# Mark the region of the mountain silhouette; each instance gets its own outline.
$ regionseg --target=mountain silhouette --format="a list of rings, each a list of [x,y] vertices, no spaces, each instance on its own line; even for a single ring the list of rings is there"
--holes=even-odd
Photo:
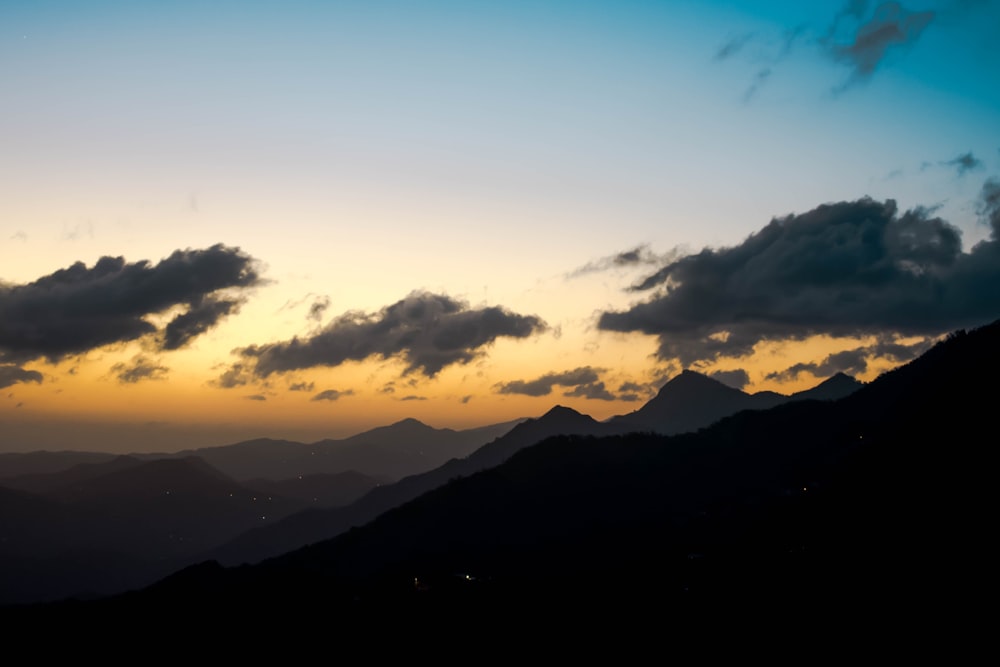
[[[500,464],[452,480],[337,536],[256,564],[229,568],[208,562],[181,571],[146,589],[82,606],[110,618],[181,604],[203,618],[251,619],[255,609],[281,609],[301,620],[321,606],[324,624],[361,630],[378,619],[380,635],[399,627],[418,627],[421,632],[478,630],[481,639],[493,638],[515,618],[519,628],[571,628],[581,653],[600,631],[660,643],[664,632],[674,641],[700,629],[702,639],[732,640],[736,631],[788,642],[810,637],[860,648],[876,638],[887,651],[920,650],[919,638],[974,637],[986,627],[980,606],[968,602],[992,579],[992,487],[993,397],[978,380],[1000,371],[1000,323],[953,334],[920,357],[838,400],[795,400],[764,410],[744,410],[697,431],[671,437],[648,432],[619,435],[558,435],[518,449]],[[81,606],[58,605],[16,610],[16,618],[30,622],[80,613]],[[561,409],[552,421],[584,423]]]
[[[292,479],[307,475],[353,471],[372,477],[395,479],[434,468],[452,458],[464,456],[483,444],[509,430],[516,422],[506,422],[466,430],[437,429],[411,418],[387,426],[379,427],[342,439],[327,439],[308,444],[283,440],[257,439],[224,446],[182,451],[172,456],[197,456],[237,480],[260,478],[275,480]]]
[[[773,392],[746,393],[696,371],[684,370],[661,387],[656,396],[634,412],[614,417],[608,422],[627,425],[637,430],[647,430],[666,435],[670,435],[694,431],[709,426],[721,419],[745,410],[756,410],[772,408],[783,403],[798,400],[830,400],[845,397],[863,385],[849,376],[839,373],[810,389],[790,395],[784,395]]]
[[[205,559],[215,559],[227,564],[238,564],[258,561],[310,543],[325,539],[366,523],[381,514],[453,479],[469,475],[500,464],[518,451],[551,436],[561,434],[603,435],[623,432],[617,425],[603,424],[570,408],[555,406],[539,418],[522,421],[504,435],[481,447],[463,459],[454,459],[432,471],[407,477],[395,483],[377,487],[350,505],[326,510],[310,509],[297,513],[271,525],[257,528],[205,555]]]
[[[87,464],[47,476],[33,475],[15,479],[33,491],[2,489],[0,503],[0,603],[23,602],[81,595],[108,594],[147,584],[190,562],[190,558],[255,526],[276,520],[308,506],[306,502],[257,491],[234,481],[196,457],[145,461],[119,456],[105,463]]]

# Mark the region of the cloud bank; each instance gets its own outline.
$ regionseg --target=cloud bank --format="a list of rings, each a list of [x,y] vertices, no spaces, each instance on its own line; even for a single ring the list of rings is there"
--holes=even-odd
[[[525,338],[546,330],[546,324],[538,317],[517,314],[500,307],[470,308],[468,304],[445,295],[418,291],[376,313],[350,312],[340,315],[319,331],[308,336],[270,344],[252,345],[235,350],[242,360],[231,367],[219,380],[220,386],[236,386],[247,374],[260,379],[279,373],[317,367],[334,367],[349,361],[360,361],[371,358],[401,358],[405,363],[404,375],[417,372],[431,378],[449,365],[469,363],[483,354],[485,348],[501,337]]]
[[[823,205],[805,213],[775,219],[737,246],[703,250],[669,263],[633,287],[632,291],[651,292],[651,297],[623,311],[601,312],[597,326],[604,331],[645,333],[659,337],[658,357],[677,361],[684,366],[747,354],[760,342],[771,340],[800,340],[819,333],[834,336],[936,336],[954,329],[978,325],[1000,317],[1000,183],[987,181],[980,198],[980,214],[991,229],[991,237],[963,253],[959,229],[922,208],[899,213],[893,200],[878,202],[869,198]]]

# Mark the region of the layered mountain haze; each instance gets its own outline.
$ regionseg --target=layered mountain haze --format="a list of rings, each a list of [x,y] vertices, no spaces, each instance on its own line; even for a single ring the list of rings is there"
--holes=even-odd
[[[435,429],[411,418],[340,440],[327,439],[310,444],[264,439],[168,454],[107,455],[76,452],[0,454],[0,487],[32,495],[16,496],[18,504],[46,501],[38,510],[25,509],[21,518],[6,517],[0,554],[11,557],[0,579],[0,603],[27,602],[81,595],[107,594],[137,586],[197,560],[212,559],[231,565],[259,561],[345,532],[448,482],[500,465],[518,451],[555,435],[609,436],[641,429],[672,433],[704,427],[738,410],[763,407],[760,399],[688,370],[666,384],[655,398],[637,412],[601,422],[567,407],[557,405],[541,416],[465,430]],[[768,395],[768,404],[797,398]],[[26,523],[22,518],[37,512],[38,519]]]

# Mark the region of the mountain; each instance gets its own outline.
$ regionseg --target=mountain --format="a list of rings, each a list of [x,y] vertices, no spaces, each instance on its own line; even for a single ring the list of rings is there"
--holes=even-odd
[[[37,451],[29,452],[0,453],[0,481],[10,477],[37,474],[44,474],[61,471],[80,464],[89,463],[100,463],[115,459],[116,455],[108,453],[77,451]]]
[[[454,459],[431,471],[407,477],[393,484],[379,486],[350,505],[326,510],[310,509],[293,515],[272,525],[258,527],[204,556],[228,564],[255,562],[307,544],[331,537],[372,520],[377,516],[453,479],[469,475],[500,464],[518,451],[551,436],[560,434],[605,435],[623,432],[619,426],[601,423],[570,408],[555,406],[539,418],[521,421],[506,434],[481,447],[464,459]]]
[[[276,480],[296,478],[300,476],[355,471],[371,477],[396,479],[434,468],[453,458],[465,456],[486,442],[510,430],[517,422],[507,422],[465,430],[439,429],[428,426],[414,419],[405,419],[390,425],[380,427],[340,440],[328,439],[309,444],[282,440],[258,439],[224,446],[182,451],[172,456],[197,456],[237,480],[261,478]]]
[[[843,397],[857,390],[863,384],[840,372],[812,389],[785,396],[774,392],[746,393],[695,371],[684,370],[661,387],[656,396],[634,412],[614,417],[609,422],[630,426],[636,430],[647,430],[666,435],[670,435],[694,431],[708,426],[723,418],[745,410],[758,410],[771,408],[786,402],[801,400],[831,400]]]
[[[60,598],[79,594],[108,594],[145,584],[191,562],[189,557],[213,547],[257,525],[282,518],[305,507],[308,503],[261,492],[233,481],[197,457],[145,461],[120,456],[105,463],[87,464],[46,476],[34,475],[10,480],[32,490],[0,488],[0,604]]]
[[[810,389],[795,393],[788,398],[792,400],[835,400],[846,397],[864,386],[863,383],[844,373],[839,372]]]
[[[246,486],[266,494],[293,499],[313,507],[337,507],[349,504],[381,484],[391,483],[390,479],[378,479],[353,471],[338,473],[307,475],[285,480],[253,479],[246,482]]]
[[[973,600],[989,593],[993,567],[992,531],[995,488],[992,483],[993,397],[978,381],[1000,372],[1000,324],[955,334],[918,358],[838,400],[785,402],[771,409],[742,411],[706,428],[674,437],[644,432],[599,437],[560,435],[520,449],[500,464],[450,481],[335,537],[254,565],[227,568],[209,562],[192,567],[141,591],[90,604],[18,609],[4,618],[30,623],[88,613],[110,618],[140,615],[154,609],[183,608],[193,618],[251,622],[261,609],[283,609],[290,628],[322,611],[322,624],[350,637],[367,629],[385,638],[407,627],[431,636],[441,631],[529,648],[528,635],[548,637],[549,647],[583,654],[604,637],[620,648],[639,643],[676,650],[683,640],[702,652],[723,641],[745,650],[747,637],[820,652],[837,647],[926,656],[935,639],[950,653],[989,637],[987,612]],[[552,422],[584,423],[562,410]]]

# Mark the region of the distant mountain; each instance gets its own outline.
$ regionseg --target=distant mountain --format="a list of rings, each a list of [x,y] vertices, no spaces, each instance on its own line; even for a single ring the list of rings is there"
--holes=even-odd
[[[340,440],[328,439],[309,444],[283,440],[258,439],[225,446],[182,451],[171,456],[197,456],[237,480],[261,478],[274,480],[293,479],[301,476],[355,471],[372,477],[397,479],[434,468],[453,458],[463,457],[485,443],[510,430],[518,421],[507,422],[465,430],[439,429],[428,426],[414,419],[405,419],[390,425],[380,427]]]
[[[853,393],[863,387],[863,383],[844,373],[839,372],[829,378],[813,388],[792,394],[789,398],[793,400],[837,400]]]
[[[37,451],[21,453],[0,453],[0,480],[16,476],[36,474],[44,474],[61,471],[77,465],[88,463],[102,463],[117,458],[115,454],[108,453],[77,451]]]
[[[0,583],[0,603],[64,597],[85,592],[107,594],[147,583],[190,562],[189,558],[258,525],[282,518],[309,505],[304,502],[258,491],[235,482],[197,457],[143,461],[128,457],[118,457],[102,464],[84,464],[49,476],[33,475],[9,480],[33,491],[0,488]]]
[[[307,475],[285,480],[253,479],[246,482],[246,486],[261,492],[296,500],[309,506],[322,508],[337,507],[349,504],[381,484],[392,483],[390,479],[378,479],[353,471],[338,473]]]
[[[844,397],[861,387],[861,383],[841,372],[811,389],[786,396],[775,392],[746,393],[695,371],[684,370],[661,387],[656,396],[634,412],[614,417],[609,422],[629,426],[635,429],[669,435],[694,431],[708,426],[723,418],[745,410],[768,409],[787,402],[799,400],[831,400]]]
[[[204,556],[229,564],[255,562],[307,544],[331,537],[372,520],[377,516],[451,480],[498,465],[520,450],[553,435],[564,434],[587,435],[607,435],[624,432],[618,425],[603,424],[570,408],[556,406],[537,419],[529,419],[517,424],[506,434],[481,447],[463,459],[454,459],[431,471],[407,477],[393,484],[379,486],[349,506],[325,510],[308,509],[271,525],[256,528]]]
[[[143,464],[142,460],[131,456],[123,455],[109,457],[93,463],[83,463],[75,464],[68,468],[56,470],[51,472],[37,472],[8,477],[0,478],[0,486],[12,489],[16,489],[43,495],[76,485],[85,484],[91,480],[99,478],[110,473],[135,467]]]
[[[993,466],[993,397],[977,380],[1000,373],[999,323],[955,334],[920,357],[838,400],[785,402],[769,410],[744,410],[700,431],[674,436],[639,433],[603,437],[560,435],[520,448],[501,464],[452,480],[338,536],[249,567],[223,568],[210,562],[184,570],[143,591],[88,605],[17,609],[2,620],[31,622],[86,613],[131,617],[170,606],[206,620],[251,621],[263,609],[284,609],[291,626],[323,611],[323,623],[348,637],[367,628],[384,638],[403,628],[476,636],[480,641],[524,639],[519,629],[538,628],[551,645],[584,653],[603,634],[660,646],[678,644],[697,630],[698,650],[707,650],[704,641],[761,636],[782,642],[821,638],[803,645],[811,650],[831,645],[922,651],[930,637],[954,651],[954,641],[988,637],[987,614],[968,597],[983,594],[992,580]],[[560,409],[551,423],[583,425],[586,421]],[[554,633],[563,627],[572,628],[563,645]],[[521,426],[543,432],[542,419]]]

